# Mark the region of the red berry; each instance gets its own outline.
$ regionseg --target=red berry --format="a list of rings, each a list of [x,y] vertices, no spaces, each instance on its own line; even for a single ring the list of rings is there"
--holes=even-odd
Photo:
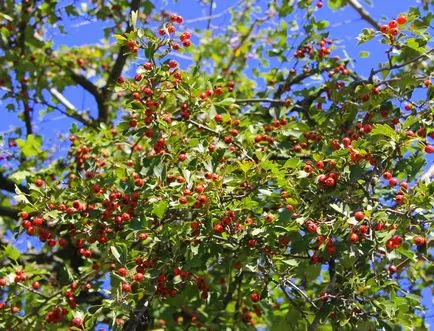
[[[398,27],[396,26],[398,25],[396,20],[391,20],[388,25],[391,29],[394,28]]]
[[[253,292],[250,296],[252,301],[254,302],[258,302],[260,299],[260,294],[256,292]]]
[[[434,145],[426,145],[424,149],[424,150],[427,154],[431,154],[434,153]]]
[[[37,281],[36,281],[32,283],[32,287],[34,290],[38,290],[41,286],[39,282]]]
[[[138,282],[140,282],[144,280],[144,274],[140,273],[136,273],[134,277],[134,280]]]
[[[117,274],[123,277],[125,277],[127,274],[127,269],[123,267],[122,267],[118,269]]]
[[[35,184],[37,187],[41,187],[44,186],[45,183],[42,179],[38,178],[37,180],[36,178]]]
[[[144,64],[144,68],[147,70],[151,70],[152,68],[153,67],[151,62],[148,62]]]
[[[354,232],[352,232],[349,237],[350,242],[354,243],[358,243],[359,241],[359,236]]]
[[[420,236],[415,236],[413,240],[414,244],[419,247],[425,246],[426,244],[426,239],[424,237]]]
[[[395,178],[391,178],[389,181],[389,186],[392,187],[397,185],[398,184],[398,180]]]
[[[396,266],[392,265],[388,267],[390,268],[388,269],[391,274],[396,272],[398,270]]]
[[[407,21],[407,20],[406,16],[402,15],[400,15],[397,19],[397,23],[400,25],[402,25],[406,23]]]
[[[127,283],[123,283],[122,286],[122,290],[125,292],[131,292],[131,285]]]
[[[390,180],[392,177],[393,176],[391,172],[387,171],[383,173],[383,178],[384,178],[388,180]]]
[[[387,25],[383,25],[380,27],[380,31],[384,34],[388,34],[389,32],[389,26]]]
[[[80,318],[76,317],[74,317],[71,322],[72,322],[73,326],[77,327],[81,326],[82,322],[82,320]]]
[[[392,28],[390,29],[390,33],[393,37],[394,36],[398,35],[399,31],[399,29],[397,28]]]
[[[354,218],[355,216],[356,220],[361,221],[365,218],[365,216],[363,212],[361,211],[356,211],[354,215]]]
[[[213,227],[214,231],[214,232],[218,233],[222,233],[224,231],[224,227],[220,224],[217,224]]]

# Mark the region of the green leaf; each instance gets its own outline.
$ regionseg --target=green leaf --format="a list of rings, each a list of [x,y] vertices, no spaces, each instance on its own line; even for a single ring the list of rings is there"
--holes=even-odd
[[[328,4],[331,9],[336,10],[344,6],[345,4],[345,0],[329,0],[328,3]]]
[[[385,124],[376,124],[370,134],[373,135],[382,135],[390,138],[394,141],[397,141],[399,137],[398,133],[390,126]]]
[[[118,250],[115,246],[110,246],[110,250],[116,260],[119,264],[122,264],[122,262],[120,258],[121,258],[121,255]]]
[[[28,171],[24,170],[22,171],[18,171],[14,173],[9,176],[10,179],[16,182],[20,182],[20,183],[24,181],[27,177],[32,175],[32,173]]]
[[[9,245],[5,247],[4,252],[7,257],[12,260],[16,261],[18,260],[20,256],[20,252],[14,247],[11,245]]]
[[[214,105],[224,106],[231,105],[235,103],[235,99],[233,98],[226,98],[218,102],[215,102]]]
[[[246,173],[254,166],[253,162],[245,161],[241,162],[238,162],[239,166],[240,164],[240,169],[245,173]]]
[[[371,52],[366,51],[362,51],[359,53],[359,57],[361,58],[365,58],[369,57],[370,53]]]
[[[115,34],[112,36],[118,40],[126,41],[128,40],[127,38],[123,36],[118,34]]]
[[[366,28],[362,30],[362,31],[357,37],[356,39],[358,40],[358,45],[365,43],[375,37],[375,30],[370,28]]]
[[[166,201],[164,199],[153,205],[152,213],[158,217],[160,219],[162,219],[168,209],[169,203]]]
[[[296,157],[290,159],[288,159],[283,166],[285,168],[295,169],[298,168],[301,163],[301,162],[300,158]]]
[[[40,136],[36,136],[32,134],[31,134],[27,136],[27,140],[19,139],[16,140],[17,145],[21,148],[21,151],[25,157],[29,157],[38,155],[41,151],[42,141],[42,137]]]

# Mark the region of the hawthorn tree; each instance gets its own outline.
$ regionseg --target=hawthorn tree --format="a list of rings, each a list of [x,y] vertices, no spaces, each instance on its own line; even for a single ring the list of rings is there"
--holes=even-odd
[[[94,0],[79,8],[54,1],[6,1],[0,4],[1,28],[1,82],[3,110],[13,112],[23,123],[2,134],[3,146],[0,174],[1,269],[0,274],[0,329],[5,330],[93,330],[105,325],[114,330],[254,329],[260,327],[272,330],[369,330],[426,330],[420,291],[433,285],[432,229],[434,196],[432,159],[426,157],[434,152],[432,61],[432,4],[428,1],[384,22],[375,20],[357,0],[332,0],[325,4],[335,10],[345,8],[359,14],[367,26],[359,35],[358,44],[380,42],[385,54],[365,77],[327,31],[329,22],[317,19],[322,1],[269,1],[266,7],[253,0],[240,0],[224,12],[232,18],[228,27],[213,28],[212,21],[225,13],[214,12],[214,0],[191,3],[209,9],[208,15],[190,22],[148,0],[106,2]],[[84,18],[104,24],[104,43],[64,48],[51,41],[48,32],[67,33],[69,26],[63,21]],[[61,112],[71,132],[57,136],[34,126],[36,110],[46,117]],[[64,96],[70,88],[81,89],[93,97],[96,107],[88,111],[79,109]],[[199,21],[205,25],[201,30],[190,27]],[[27,240],[26,246],[16,247],[20,240]],[[109,42],[113,36],[118,40],[114,46]],[[135,74],[122,74],[131,67]]]

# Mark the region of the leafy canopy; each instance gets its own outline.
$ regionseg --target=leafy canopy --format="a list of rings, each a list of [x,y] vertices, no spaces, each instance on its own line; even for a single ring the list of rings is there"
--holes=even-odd
[[[328,1],[332,9],[356,10],[369,26],[358,36],[358,44],[380,42],[386,54],[365,78],[353,59],[336,56],[342,52],[328,30],[329,22],[315,18],[323,2],[301,1],[268,2],[266,8],[255,1],[240,0],[223,13],[214,13],[213,1],[202,1],[210,16],[188,22],[176,14],[160,10],[152,0],[133,0],[108,3],[93,1],[78,8],[48,0],[41,3],[8,1],[2,5],[1,16],[1,80],[3,104],[24,123],[1,135],[5,146],[0,177],[0,222],[2,230],[0,284],[0,329],[91,330],[105,324],[113,330],[190,329],[348,330],[403,329],[427,330],[420,291],[433,285],[432,229],[434,196],[433,169],[425,157],[434,152],[432,61],[432,5],[425,1],[424,8],[414,8],[381,26],[358,1]],[[58,48],[44,30],[63,32],[69,27],[63,21],[85,17],[104,25],[105,43]],[[42,118],[62,114],[71,133],[57,136],[34,125],[37,110]],[[89,94],[95,100],[93,110],[79,110],[66,96],[74,88]],[[216,28],[211,23],[221,15],[230,17],[229,25]],[[197,21],[205,24],[201,29],[191,30]],[[135,74],[121,74],[130,65]],[[114,35],[117,45],[107,42]]]

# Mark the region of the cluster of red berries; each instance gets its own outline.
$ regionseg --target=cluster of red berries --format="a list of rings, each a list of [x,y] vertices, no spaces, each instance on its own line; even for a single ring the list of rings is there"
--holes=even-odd
[[[399,34],[399,30],[398,25],[402,25],[406,23],[407,22],[407,18],[405,16],[401,15],[395,20],[391,20],[387,25],[383,25],[380,27],[380,31],[384,34],[391,36],[395,36]]]
[[[327,252],[330,255],[332,255],[336,253],[336,247],[333,238],[328,238],[322,235],[320,235],[316,238],[314,250],[318,250],[323,244],[325,244]]]
[[[64,319],[64,317],[68,314],[68,310],[67,309],[56,306],[46,314],[45,319],[46,322],[49,323],[57,323]]]
[[[200,184],[197,184],[194,190],[197,194],[195,203],[193,204],[194,208],[202,208],[208,201],[208,196],[204,193],[205,191],[205,187],[203,184],[199,183]],[[179,202],[182,204],[186,204],[188,203],[188,199],[187,197],[192,195],[193,193],[190,189],[186,189],[183,191],[183,195],[179,198]],[[179,178],[182,178],[182,183],[186,180],[182,177],[178,177],[178,182],[180,182]]]
[[[237,216],[235,211],[228,211],[226,215],[221,219],[219,223],[215,224],[213,228],[214,232],[219,234],[225,232],[231,233],[235,231],[236,232],[243,230],[243,228],[242,224],[238,222],[234,224],[235,221]]]
[[[397,179],[393,177],[392,173],[389,171],[385,171],[382,175],[384,179],[388,180],[389,186],[389,187],[393,187],[397,186],[399,184],[401,189],[396,195],[395,197],[395,201],[400,205],[402,205],[405,201],[405,194],[402,190],[407,190],[408,188],[408,183],[406,182],[401,182],[400,185]]]
[[[389,250],[393,250],[399,248],[403,241],[402,237],[398,235],[394,235],[393,237],[387,240],[386,244],[386,248]]]
[[[169,35],[175,33],[176,29],[174,25],[173,24],[181,24],[183,22],[183,18],[180,16],[174,14],[170,16],[170,20],[172,24],[168,24],[165,28],[162,28],[158,30],[159,35],[162,36],[169,34]],[[184,47],[189,47],[191,44],[191,33],[187,31],[186,31],[181,34],[179,38],[181,42]],[[171,46],[173,50],[177,50],[181,49],[179,44],[175,42],[171,42]]]
[[[316,54],[320,57],[325,57],[331,53],[331,49],[326,47],[334,42],[332,40],[328,39],[322,39],[318,44],[319,48]],[[316,53],[313,45],[307,45],[297,50],[293,55],[297,58],[302,58],[306,56],[306,55],[312,58],[314,57]]]

